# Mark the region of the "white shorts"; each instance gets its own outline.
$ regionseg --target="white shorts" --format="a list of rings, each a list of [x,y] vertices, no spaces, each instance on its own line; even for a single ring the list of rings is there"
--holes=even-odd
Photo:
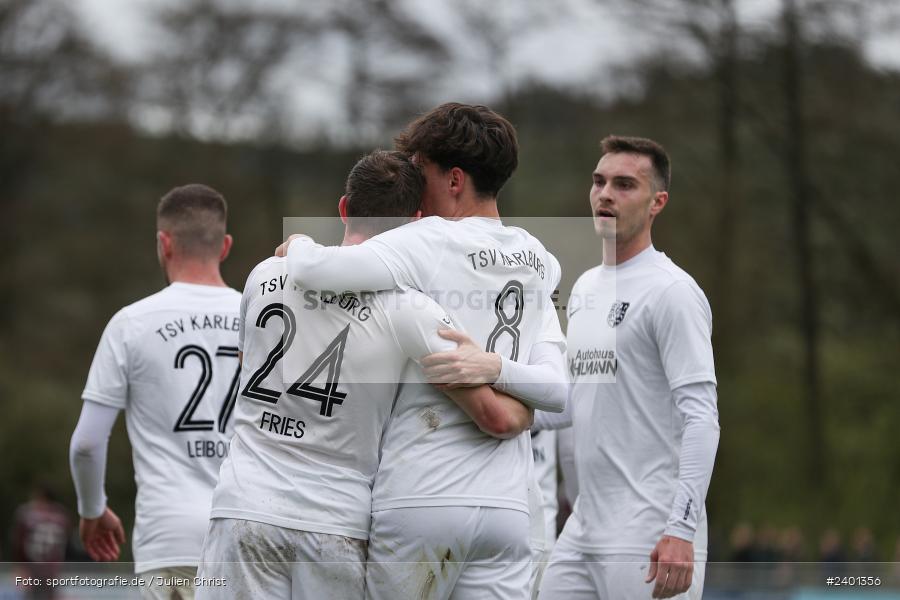
[[[143,578],[149,583],[145,586],[141,586],[141,600],[194,600],[195,595],[194,584],[194,579],[197,575],[197,567],[184,567],[169,567],[145,571],[139,574]]]
[[[390,509],[373,513],[366,578],[366,597],[375,600],[393,600],[409,598],[427,598],[431,600],[474,600],[479,599],[528,600],[531,564],[528,540],[529,518],[525,512],[501,508],[448,506]]]
[[[655,582],[645,583],[649,565],[649,556],[623,555],[590,554],[581,552],[568,544],[564,533],[557,542],[542,580],[539,596],[540,600],[647,600],[651,598]],[[691,586],[687,592],[672,597],[681,600],[699,600],[702,594],[706,562],[695,562]]]
[[[296,530],[248,520],[213,518],[210,523],[201,554],[198,577],[205,581],[196,587],[196,600],[227,598],[266,598],[292,600],[319,599],[349,600],[364,599],[366,541],[349,537]],[[222,585],[204,583],[215,579],[224,580]]]

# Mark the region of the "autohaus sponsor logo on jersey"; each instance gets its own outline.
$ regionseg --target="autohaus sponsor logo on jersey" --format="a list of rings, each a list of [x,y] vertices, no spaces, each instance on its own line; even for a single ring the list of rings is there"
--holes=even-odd
[[[589,350],[578,350],[576,354],[570,361],[569,365],[571,377],[591,375],[610,375],[614,377],[617,371],[617,360],[614,350],[591,349]]]
[[[610,327],[616,327],[624,320],[626,312],[630,305],[628,302],[614,302],[611,306],[609,313],[607,317],[607,322]]]

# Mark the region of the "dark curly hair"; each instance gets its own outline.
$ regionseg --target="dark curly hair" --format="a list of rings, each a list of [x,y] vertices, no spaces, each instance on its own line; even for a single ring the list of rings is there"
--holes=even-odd
[[[458,103],[445,103],[416,119],[395,139],[396,148],[409,155],[420,155],[435,163],[446,171],[454,167],[460,168],[472,178],[476,192],[481,196],[495,197],[518,166],[518,144],[515,129],[507,119],[483,105],[470,105]]]

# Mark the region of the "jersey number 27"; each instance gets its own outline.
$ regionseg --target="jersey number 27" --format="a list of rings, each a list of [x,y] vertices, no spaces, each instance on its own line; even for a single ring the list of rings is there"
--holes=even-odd
[[[176,421],[174,428],[174,432],[189,431],[211,431],[215,428],[212,420],[194,420],[193,416],[213,378],[213,363],[209,353],[202,347],[194,344],[184,346],[177,352],[174,365],[175,369],[183,369],[188,357],[194,356],[199,360],[202,370],[197,384],[187,403]],[[224,433],[235,403],[240,371],[239,365],[235,372],[223,402],[217,419],[218,431]],[[216,351],[215,357],[229,357],[238,358],[238,348],[233,346],[219,346]]]

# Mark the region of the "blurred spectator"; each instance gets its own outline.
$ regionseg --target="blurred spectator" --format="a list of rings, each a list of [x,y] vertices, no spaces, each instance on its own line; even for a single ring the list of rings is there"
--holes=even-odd
[[[830,528],[822,534],[820,539],[819,558],[819,562],[847,562],[847,556],[843,546],[840,534],[835,528]]]
[[[60,562],[64,561],[71,529],[71,521],[68,511],[56,501],[54,493],[50,487],[42,483],[36,483],[32,490],[31,499],[17,508],[14,514],[12,530],[12,561],[21,563],[20,567],[25,573],[25,577],[37,578],[43,581],[58,574]],[[49,599],[54,597],[53,587],[41,585],[28,588],[28,597],[35,598]]]
[[[873,535],[871,531],[868,527],[858,527],[854,532],[853,539],[851,560],[854,562],[873,562],[877,560],[876,551]]]
[[[802,532],[798,526],[791,526],[780,532],[778,542],[780,558],[780,562],[777,567],[774,580],[778,587],[787,588],[794,586],[797,582],[803,566],[797,563],[803,563],[806,557],[805,540]]]
[[[757,560],[757,552],[753,529],[748,523],[739,523],[732,531],[730,538],[731,548],[731,555],[729,559],[732,562],[751,562]]]
[[[781,552],[781,560],[785,562],[802,562],[806,559],[805,542],[803,534],[799,527],[795,526],[791,526],[781,532],[779,543]]]
[[[828,576],[840,576],[844,571],[844,567],[847,560],[847,555],[844,549],[840,533],[835,528],[828,528],[822,535],[820,539],[819,552],[819,560],[822,564],[824,574]]]
[[[765,525],[759,531],[756,537],[755,545],[756,549],[754,560],[761,562],[774,563],[782,560],[780,547],[779,532],[773,525]]]

